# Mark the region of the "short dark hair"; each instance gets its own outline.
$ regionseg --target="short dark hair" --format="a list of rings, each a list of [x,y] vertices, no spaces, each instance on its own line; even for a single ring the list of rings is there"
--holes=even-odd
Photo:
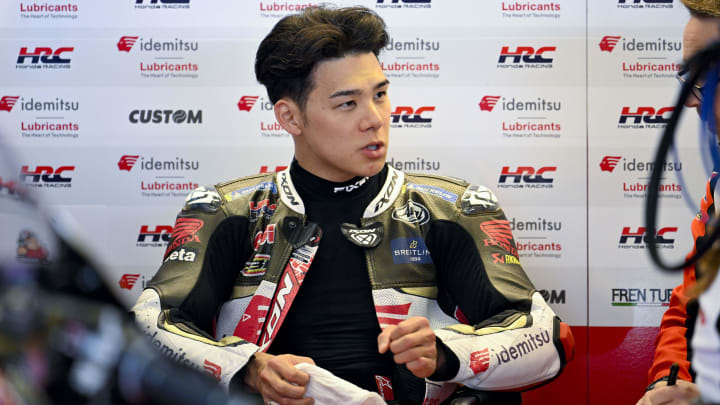
[[[304,109],[307,97],[313,86],[311,75],[315,67],[319,62],[329,59],[340,58],[349,54],[371,52],[378,56],[380,51],[388,44],[388,36],[385,23],[376,13],[364,7],[331,8],[326,6],[313,6],[305,9],[299,14],[283,17],[273,28],[261,43],[256,54],[255,71],[257,80],[266,87],[270,99],[273,104],[283,97],[289,97]]]

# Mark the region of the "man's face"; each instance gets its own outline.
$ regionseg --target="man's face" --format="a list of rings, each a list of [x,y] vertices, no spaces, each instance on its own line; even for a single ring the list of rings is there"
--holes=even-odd
[[[683,60],[686,61],[693,55],[714,40],[720,38],[720,29],[719,31],[720,18],[700,18],[691,15],[690,19],[685,27],[683,35]],[[686,101],[685,105],[688,107],[695,107],[700,114],[700,108],[701,104],[700,100],[691,94]],[[716,92],[714,107],[716,122],[720,123],[720,92]]]
[[[321,62],[317,64],[312,76],[314,87],[309,93],[304,113],[300,120],[300,134],[295,137],[295,156],[302,167],[314,174],[327,180],[340,182],[359,176],[372,176],[379,172],[385,163],[388,145],[391,106],[387,94],[389,84],[374,53],[360,53]]]

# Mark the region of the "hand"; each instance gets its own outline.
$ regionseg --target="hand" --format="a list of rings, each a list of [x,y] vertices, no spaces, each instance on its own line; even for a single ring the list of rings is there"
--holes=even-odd
[[[263,399],[266,404],[271,401],[285,405],[310,405],[314,403],[313,398],[304,398],[306,391],[306,386],[309,381],[309,375],[297,369],[295,365],[301,363],[315,364],[311,358],[285,354],[277,356],[258,351],[248,366],[244,380],[245,384],[262,395]]]
[[[384,353],[389,349],[394,354],[393,359],[398,364],[404,364],[416,377],[423,378],[431,376],[439,365],[443,363],[444,359],[438,359],[438,351],[436,345],[436,337],[434,332],[431,328],[428,319],[423,317],[413,317],[394,325],[388,326],[378,335],[378,349],[380,353]]]
[[[699,396],[699,391],[697,387],[694,383],[678,379],[675,385],[671,386],[667,386],[665,381],[658,382],[652,390],[646,392],[636,405],[690,405],[695,398]]]

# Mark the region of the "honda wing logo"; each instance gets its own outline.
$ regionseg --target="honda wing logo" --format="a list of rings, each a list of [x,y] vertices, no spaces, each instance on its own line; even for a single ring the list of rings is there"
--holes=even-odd
[[[498,101],[501,97],[499,96],[484,96],[480,102],[479,105],[481,111],[486,111],[491,112],[494,108]]]
[[[600,164],[601,171],[613,172],[613,171],[622,157],[623,156],[605,156],[602,160]]]

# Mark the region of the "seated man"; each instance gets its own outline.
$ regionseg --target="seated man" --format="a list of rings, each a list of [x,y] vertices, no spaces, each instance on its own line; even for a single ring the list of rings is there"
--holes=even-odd
[[[389,40],[382,18],[364,7],[334,9],[313,7],[279,21],[258,48],[255,67],[257,79],[266,86],[278,123],[294,138],[295,158],[287,170],[237,179],[192,192],[179,215],[161,267],[133,308],[136,318],[158,347],[187,364],[214,369],[223,385],[245,384],[268,401],[308,404],[312,399],[304,398],[308,375],[293,366],[303,362],[315,364],[360,387],[380,393],[388,401],[440,403],[461,384],[482,391],[519,391],[555,378],[574,353],[572,335],[530,283],[519,262],[509,224],[491,190],[456,179],[403,173],[386,164],[391,106],[387,95],[389,84],[376,57]],[[504,403],[519,402],[519,392],[502,394]]]
[[[691,365],[692,351],[690,347],[690,339],[693,335],[698,309],[698,299],[691,292],[696,289],[696,281],[701,274],[694,264],[684,268],[682,283],[673,289],[669,307],[663,316],[657,337],[653,363],[648,373],[649,386],[637,405],[647,405],[673,403],[678,404],[688,403],[698,396],[699,392],[694,382],[695,373]],[[690,12],[690,17],[684,29],[683,38],[683,59],[686,63],[693,55],[714,41],[720,39],[720,2],[705,0],[682,0]],[[708,221],[711,216],[716,214],[715,196],[717,179],[717,173],[713,173],[707,183],[705,189],[705,195],[700,202],[701,210],[693,219],[691,227],[695,246],[706,238]],[[703,98],[700,89],[696,87],[685,102],[686,107],[695,108],[700,114]],[[679,364],[677,385],[667,386],[670,367],[674,362]],[[720,103],[716,97],[713,110],[716,121],[720,123]],[[697,253],[694,245],[689,257]],[[685,80],[683,75],[680,80]]]

